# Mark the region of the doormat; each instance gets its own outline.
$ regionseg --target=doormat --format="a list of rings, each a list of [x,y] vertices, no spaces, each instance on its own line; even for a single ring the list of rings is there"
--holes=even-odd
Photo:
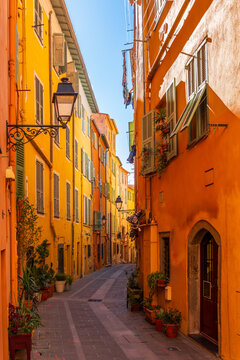
[[[218,354],[218,346],[215,344],[211,342],[199,334],[189,334],[190,339],[191,338],[206,348],[210,351],[215,354]]]

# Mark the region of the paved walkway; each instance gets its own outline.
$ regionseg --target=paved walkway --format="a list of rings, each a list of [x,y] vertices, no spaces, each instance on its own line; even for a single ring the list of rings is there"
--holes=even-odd
[[[142,312],[132,312],[126,309],[126,279],[125,270],[130,270],[134,266],[128,265],[118,265],[100,270],[74,282],[71,290],[62,294],[56,294],[50,299],[40,304],[39,309],[44,326],[35,331],[33,341],[32,359],[57,360],[155,360],[159,359],[186,360],[216,360],[216,357],[181,334],[176,339],[169,339],[163,334],[156,331],[154,326],[146,322]]]

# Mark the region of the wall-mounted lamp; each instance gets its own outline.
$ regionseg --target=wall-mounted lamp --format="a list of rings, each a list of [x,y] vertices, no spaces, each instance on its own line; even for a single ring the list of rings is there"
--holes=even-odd
[[[53,98],[52,101],[54,104],[56,115],[56,117],[60,124],[58,125],[43,125],[39,124],[27,125],[21,125],[19,124],[11,125],[7,123],[7,151],[11,150],[16,151],[17,147],[27,143],[31,141],[41,133],[46,134],[48,133],[53,138],[57,136],[59,128],[66,128],[68,122],[69,122],[73,112],[74,104],[78,95],[74,90],[71,83],[68,80],[68,78],[62,78],[58,86],[57,92],[53,94]]]
[[[127,213],[134,213],[135,211],[135,209],[129,209],[121,210],[123,202],[120,196],[120,195],[116,198],[115,202],[118,212]]]
[[[10,182],[15,181],[15,175],[12,169],[12,166],[9,166],[6,170],[6,181]]]

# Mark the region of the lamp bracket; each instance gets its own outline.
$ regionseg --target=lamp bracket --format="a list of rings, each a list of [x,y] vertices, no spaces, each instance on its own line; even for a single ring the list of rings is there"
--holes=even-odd
[[[126,209],[124,210],[118,210],[118,212],[124,213],[128,213],[129,215],[135,213],[136,212],[135,209]]]
[[[16,151],[18,146],[20,146],[27,143],[31,141],[36,137],[41,134],[49,134],[53,139],[57,136],[59,127],[60,128],[65,128],[66,126],[65,124],[59,125],[23,125],[17,124],[11,125],[6,122],[7,138],[7,151],[11,150]]]

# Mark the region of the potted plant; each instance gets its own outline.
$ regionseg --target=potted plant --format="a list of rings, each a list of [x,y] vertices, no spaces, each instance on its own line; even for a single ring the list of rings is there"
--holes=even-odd
[[[73,277],[71,275],[67,275],[66,277],[65,290],[70,290],[71,288],[72,283],[73,281]]]
[[[19,298],[20,302],[25,302],[26,306],[32,307],[34,301],[36,303],[35,295],[39,290],[39,288],[31,271],[32,270],[27,267],[22,269],[22,275],[18,275],[18,276]]]
[[[168,308],[170,309],[164,311],[162,315],[162,320],[165,331],[167,337],[171,337],[172,338],[177,336],[180,325],[182,318],[181,313],[179,310],[171,308]]]
[[[152,297],[149,297],[142,301],[143,308],[145,315],[145,319],[152,324],[155,324],[156,320],[155,313],[156,310],[160,308],[160,306],[158,305],[152,305]]]
[[[163,322],[162,322],[164,310],[161,308],[155,311],[155,317],[156,321],[155,319],[156,327],[157,331],[160,331],[161,333],[163,326]]]
[[[56,283],[55,281],[56,290],[58,293],[62,293],[64,291],[65,287],[66,279],[66,275],[63,273],[57,273],[55,276]]]
[[[14,360],[15,350],[22,349],[27,349],[27,356],[28,360],[30,360],[31,344],[32,331],[38,327],[42,326],[39,314],[35,311],[21,304],[17,307],[12,304],[9,304],[9,325],[8,329],[9,339],[9,343],[11,358]]]
[[[152,293],[152,295],[157,288],[158,287],[165,287],[168,280],[167,276],[163,273],[158,271],[151,273],[147,276],[147,279],[150,290]]]
[[[140,308],[142,301],[142,295],[143,293],[141,289],[137,280],[137,272],[133,271],[134,272],[131,272],[128,278],[127,285],[127,307],[129,302],[130,303],[131,309],[131,311],[135,311]],[[127,271],[126,274],[127,275],[128,275]]]

